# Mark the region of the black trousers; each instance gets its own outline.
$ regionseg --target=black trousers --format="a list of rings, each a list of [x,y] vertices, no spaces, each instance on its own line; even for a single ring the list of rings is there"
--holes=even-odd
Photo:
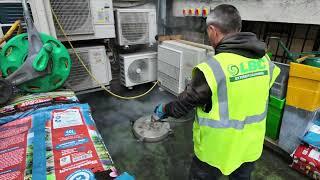
[[[218,180],[221,175],[222,177],[222,174],[220,170],[206,163],[201,161],[195,156],[194,157],[190,169],[189,180]],[[249,163],[244,163],[237,169],[231,174],[229,176],[229,180],[250,180],[251,174],[251,173],[254,169],[254,162],[247,162]]]

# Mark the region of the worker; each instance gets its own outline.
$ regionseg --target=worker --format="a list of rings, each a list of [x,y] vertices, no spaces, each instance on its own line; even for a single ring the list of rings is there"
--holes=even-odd
[[[194,180],[213,180],[217,179],[222,175],[228,175],[229,179],[240,180],[245,180],[250,179],[251,174],[254,169],[254,162],[258,160],[262,153],[264,140],[269,94],[269,90],[280,72],[280,69],[271,62],[265,51],[266,47],[265,43],[258,40],[255,34],[248,32],[241,32],[242,22],[240,15],[237,9],[231,5],[223,4],[216,7],[211,11],[206,20],[208,38],[215,50],[215,55],[207,58],[208,60],[196,66],[193,70],[193,76],[191,82],[175,101],[165,104],[159,104],[155,109],[155,114],[161,119],[168,117],[178,118],[186,114],[196,108],[195,119],[193,125],[193,133],[194,151],[195,155],[191,164],[189,179]]]

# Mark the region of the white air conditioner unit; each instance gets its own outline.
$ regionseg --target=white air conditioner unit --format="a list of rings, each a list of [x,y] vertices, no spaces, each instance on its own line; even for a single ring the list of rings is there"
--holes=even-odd
[[[158,80],[157,79],[157,53],[155,52],[141,52],[137,53],[125,54],[120,54],[120,75],[121,83],[125,86],[129,88],[131,88],[136,85],[154,81]]]
[[[117,38],[117,42],[120,46],[124,46],[140,44],[152,44],[156,42],[155,37],[157,34],[156,11],[155,9],[116,9],[115,13],[116,15]]]
[[[207,50],[175,41],[165,41],[160,45],[158,47],[158,80],[161,86],[162,87],[172,93],[172,94],[177,95],[184,91],[185,87],[192,77],[192,71],[194,67],[198,64],[207,60]]]
[[[0,37],[1,37],[9,30],[13,23],[17,20],[21,20],[25,31],[25,25],[22,5],[22,1],[20,0],[0,0]],[[48,13],[47,9],[50,9],[50,5],[45,1],[41,0],[42,1],[36,0],[28,0],[28,5],[35,25],[38,31],[41,32],[48,34],[56,38],[55,29],[51,27],[53,27],[52,14]]]
[[[58,19],[70,40],[81,40],[100,39],[115,38],[114,18],[112,0],[28,0],[35,26],[39,32],[43,32],[57,38],[62,41],[66,41],[59,27],[53,17],[51,10],[51,7],[56,14]],[[19,19],[24,21],[21,0],[0,0],[0,36],[3,36],[15,21]]]
[[[106,86],[110,85],[110,81],[112,80],[111,67],[110,62],[106,54],[106,50],[104,46],[92,46],[86,47],[76,48],[76,51],[89,69],[92,74],[96,77],[99,82]],[[76,92],[86,91],[94,89],[100,87],[100,85],[96,83],[96,81],[91,78],[86,70],[80,62],[75,54],[72,49],[69,49],[70,56],[72,60],[72,65],[70,74],[68,79],[66,83],[66,86]]]
[[[50,0],[51,5],[52,9],[57,15],[60,22],[66,33],[71,40],[80,40],[99,39],[114,38],[115,36],[114,18],[112,0]],[[55,21],[55,26],[56,32],[58,39],[62,41],[66,41],[59,27]],[[48,2],[49,0],[43,0]]]

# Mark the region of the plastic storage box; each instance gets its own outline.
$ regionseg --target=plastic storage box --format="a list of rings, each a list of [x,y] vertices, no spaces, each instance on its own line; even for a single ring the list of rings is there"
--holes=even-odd
[[[294,63],[291,63],[290,66],[289,80],[288,84],[287,99],[286,103],[291,106],[297,107],[305,110],[312,111],[319,109],[320,105],[320,68],[318,68],[306,65]]]
[[[266,124],[266,136],[274,140],[276,140],[278,139],[280,130],[283,111],[285,103],[285,99],[282,99],[282,100],[272,96],[270,96],[268,110]]]
[[[270,94],[275,97],[279,99],[284,99],[286,96],[288,81],[289,76],[289,72],[290,66],[287,64],[280,63],[276,62],[274,62],[281,70],[281,72],[275,81],[270,91]]]

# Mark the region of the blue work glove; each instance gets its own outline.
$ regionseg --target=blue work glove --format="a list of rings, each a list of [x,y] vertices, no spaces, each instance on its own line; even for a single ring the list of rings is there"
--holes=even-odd
[[[155,115],[158,116],[159,120],[167,118],[167,116],[165,112],[164,111],[164,105],[162,104],[158,104],[160,105],[157,105],[154,111]]]

